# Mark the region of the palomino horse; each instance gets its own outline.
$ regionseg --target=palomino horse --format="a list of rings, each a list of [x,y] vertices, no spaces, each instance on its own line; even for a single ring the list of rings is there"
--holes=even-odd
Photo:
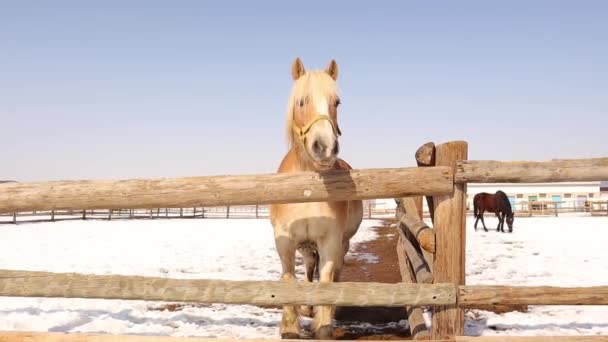
[[[359,228],[363,217],[362,200],[350,201],[280,204],[270,205],[270,219],[274,229],[275,244],[282,264],[282,281],[297,281],[295,275],[295,254],[296,250],[303,256],[306,268],[306,280],[312,283],[315,270],[319,270],[319,282],[338,282],[345,255],[349,248],[349,241]],[[297,57],[292,66],[292,75],[295,82],[289,101],[287,113],[286,125],[289,148],[279,167],[278,173],[310,171],[322,173],[331,170],[351,170],[350,165],[338,158],[339,148],[338,138],[341,134],[338,124],[337,111],[340,101],[337,94],[336,81],[338,74],[338,66],[333,59],[325,70],[305,71],[301,60]],[[306,307],[284,306],[280,329],[282,338],[300,338],[300,315],[312,315],[312,308]],[[333,330],[332,321],[334,313],[334,306],[315,307],[312,329],[316,339],[333,339]]]
[[[481,219],[485,231],[488,232],[483,217],[484,212],[487,211],[495,213],[499,220],[497,231],[501,231],[504,232],[504,227],[505,217],[509,228],[509,232],[513,232],[513,226],[514,216],[508,196],[502,191],[498,190],[495,194],[484,193],[480,193],[474,196],[474,216],[476,219],[474,226],[475,230],[477,230],[477,222]]]

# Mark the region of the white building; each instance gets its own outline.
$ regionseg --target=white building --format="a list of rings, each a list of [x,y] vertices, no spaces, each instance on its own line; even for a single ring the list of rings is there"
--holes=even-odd
[[[557,207],[563,205],[569,207],[584,207],[586,201],[593,201],[600,198],[600,186],[601,182],[580,182],[515,184],[511,183],[505,184],[468,184],[467,195],[468,193],[467,204],[471,209],[473,205],[473,199],[476,194],[481,192],[494,193],[499,190],[505,192],[509,198],[513,207],[515,207],[522,202],[558,202]]]
[[[504,191],[509,198],[513,207],[518,209],[523,203],[532,202],[558,202],[557,207],[582,208],[587,201],[602,200],[608,200],[608,184],[605,183],[599,182],[577,182],[525,184],[510,183],[490,184],[477,184],[471,183],[467,185],[467,207],[472,210],[473,206],[473,199],[476,194],[483,192],[491,193],[492,194],[499,190]],[[379,199],[367,201],[376,210],[394,209],[396,205],[394,199]],[[425,200],[425,211],[428,211]],[[606,187],[600,187],[602,183]]]

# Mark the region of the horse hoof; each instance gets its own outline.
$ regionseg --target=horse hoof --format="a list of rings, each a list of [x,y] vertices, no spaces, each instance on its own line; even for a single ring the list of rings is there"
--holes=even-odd
[[[300,339],[300,335],[296,333],[291,332],[281,333],[281,339],[285,339],[292,340]]]
[[[329,325],[327,325],[319,328],[315,333],[315,339],[322,340],[329,340],[333,339],[333,327]]]

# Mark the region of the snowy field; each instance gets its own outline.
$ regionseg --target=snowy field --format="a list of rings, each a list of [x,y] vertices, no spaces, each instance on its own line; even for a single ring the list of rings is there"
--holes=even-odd
[[[0,268],[36,271],[71,272],[94,274],[112,274],[154,276],[173,278],[197,278],[235,280],[280,280],[281,267],[274,245],[272,228],[268,220],[243,219],[233,220],[154,219],[147,220],[85,221],[80,220],[45,223],[12,224],[0,225]],[[250,306],[209,305],[202,307],[191,307],[175,312],[157,310],[167,303],[109,300],[14,298],[0,297],[0,330],[50,331],[55,332],[78,332],[240,338],[277,337],[281,311]],[[377,236],[372,227],[379,222],[365,220],[360,230],[353,240],[352,248]],[[375,256],[351,253],[350,257],[374,262]],[[300,265],[297,270],[301,278],[304,273],[304,268]]]
[[[608,217],[592,217],[587,214],[561,214],[560,217],[549,217],[515,218],[514,233],[496,233],[496,219],[486,215],[486,220],[489,232],[484,232],[479,223],[477,232],[472,228],[474,222],[472,218],[467,219],[466,283],[471,285],[553,286],[578,287],[608,285]],[[513,312],[500,315],[483,311],[474,311],[467,313],[465,334],[470,335],[588,335],[599,334],[608,335],[608,306],[533,306],[528,313]]]
[[[73,221],[0,225],[0,268],[39,271],[158,276],[176,278],[205,278],[235,280],[279,280],[280,264],[274,248],[271,226],[267,220],[244,219],[232,220],[155,219],[151,220]],[[467,231],[467,284],[584,286],[608,285],[608,253],[605,246],[608,239],[608,218],[563,215],[559,217],[516,218],[513,234],[495,233],[495,219],[486,217],[490,232],[474,231],[469,216]],[[0,330],[75,332],[240,338],[278,338],[280,311],[249,306],[212,305],[189,307],[177,311],[159,310],[167,303],[108,300],[14,298],[0,298]],[[467,312],[466,335],[561,335],[608,334],[608,307],[560,307],[538,306],[525,313],[513,312],[499,315],[484,311]],[[378,221],[365,220],[352,245],[351,251],[360,243],[377,238],[373,227],[378,225]],[[349,258],[357,258],[375,262],[374,256],[351,254]],[[300,265],[298,272],[302,275],[303,269]]]

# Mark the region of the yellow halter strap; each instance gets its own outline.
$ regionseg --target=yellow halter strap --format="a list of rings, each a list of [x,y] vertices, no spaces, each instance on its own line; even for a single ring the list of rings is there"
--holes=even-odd
[[[297,137],[302,141],[304,141],[305,136],[311,128],[313,124],[319,121],[323,120],[327,120],[330,124],[334,133],[338,136],[342,135],[339,130],[334,124],[330,117],[327,115],[323,115],[319,114],[315,116],[315,117],[302,127],[295,126],[295,121],[292,125],[293,130]]]

